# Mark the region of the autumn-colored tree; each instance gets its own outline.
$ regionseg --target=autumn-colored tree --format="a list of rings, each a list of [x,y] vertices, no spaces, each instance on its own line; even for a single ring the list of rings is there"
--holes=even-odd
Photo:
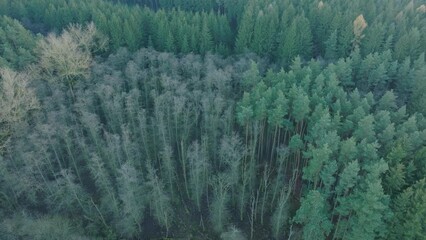
[[[97,32],[93,24],[90,24],[83,28],[79,25],[72,25],[59,36],[52,34],[48,35],[45,39],[41,40],[38,45],[40,54],[40,68],[42,69],[42,73],[47,75],[52,81],[63,81],[71,86],[78,80],[86,78],[90,75],[90,69],[92,62],[91,50],[98,46],[95,45],[95,39]],[[101,41],[100,47],[105,46],[105,41]]]
[[[32,111],[39,108],[39,102],[34,91],[30,86],[31,80],[31,75],[28,73],[19,73],[7,68],[0,68],[0,106],[1,110],[0,115],[0,153],[6,147],[7,141],[13,132],[16,126],[27,119],[28,114]]]

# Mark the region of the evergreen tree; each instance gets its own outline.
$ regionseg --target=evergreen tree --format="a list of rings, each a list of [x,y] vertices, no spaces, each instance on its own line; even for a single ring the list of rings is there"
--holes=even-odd
[[[200,38],[201,36],[200,43],[200,47],[199,52],[202,54],[204,54],[211,50],[212,48],[213,42],[212,44],[212,39],[210,31],[207,20],[207,16],[203,14],[203,18],[201,32]]]
[[[93,239],[187,237],[235,239],[287,238],[321,239],[421,239],[425,234],[424,178],[426,149],[425,88],[425,47],[424,4],[412,0],[406,3],[373,1],[331,1],[189,0],[128,0],[124,1],[88,0],[0,0],[0,57],[0,235],[8,239],[32,238],[37,239]]]
[[[426,68],[424,64],[425,54],[424,56],[424,52],[419,58],[417,62],[418,67],[423,65],[423,67],[419,67],[414,73],[414,86],[412,96],[411,104],[410,104],[412,109],[423,114],[426,114],[425,110],[420,106],[426,102],[426,98],[424,92],[426,90],[425,77]]]
[[[295,222],[303,225],[303,239],[326,239],[332,228],[332,224],[327,214],[328,212],[326,200],[322,194],[315,190],[311,190],[306,197],[302,199],[300,208],[297,210],[296,215],[293,220]]]
[[[113,14],[108,24],[108,30],[111,43],[112,46],[111,46],[114,50],[118,49],[121,45],[123,41],[123,29],[119,26],[121,26],[121,22],[120,18],[117,15]]]
[[[387,170],[387,165],[382,161],[371,166],[365,181],[365,185],[362,186],[362,190],[356,192],[356,197],[351,204],[353,208],[354,214],[349,220],[349,228],[347,233],[345,236],[349,239],[373,239],[379,236],[385,236],[387,230],[385,226],[385,223],[389,217],[388,215],[389,207],[388,196],[385,195],[381,185],[380,174]]]
[[[393,209],[396,211],[392,219],[392,223],[389,229],[389,239],[398,239],[402,238],[413,239],[420,239],[424,237],[426,232],[424,225],[426,213],[424,204],[426,203],[425,198],[426,198],[425,187],[425,178],[417,182],[412,186],[408,188],[398,196],[395,200],[393,204]]]
[[[337,54],[337,30],[334,30],[325,43],[326,44],[325,57],[327,59],[332,60],[337,59],[338,55]]]
[[[134,33],[136,32],[136,29],[132,26],[134,25],[128,22],[130,21],[125,21],[123,28],[123,37],[127,47],[128,47],[130,51],[135,51],[137,48],[137,40],[138,40]]]
[[[254,19],[255,15],[254,11],[254,2],[256,1],[249,1],[249,3],[247,4],[239,26],[237,37],[236,36],[235,48],[237,52],[242,52],[246,51],[249,47],[252,41],[254,30]]]

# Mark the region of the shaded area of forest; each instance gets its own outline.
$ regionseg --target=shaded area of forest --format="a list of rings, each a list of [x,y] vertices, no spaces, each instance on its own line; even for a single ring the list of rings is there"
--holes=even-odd
[[[219,239],[423,239],[426,234],[426,66],[425,61],[426,5],[412,1],[355,1],[196,1],[128,1],[124,4],[107,1],[42,0],[16,1],[0,0],[0,79],[0,235],[8,239],[160,239],[164,238]]]

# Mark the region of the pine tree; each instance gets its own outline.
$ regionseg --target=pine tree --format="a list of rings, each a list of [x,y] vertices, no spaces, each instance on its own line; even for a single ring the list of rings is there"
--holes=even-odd
[[[237,35],[235,45],[235,50],[240,53],[246,51],[249,47],[251,44],[253,36],[254,30],[254,2],[256,1],[250,1],[246,6],[245,10],[240,23],[239,24],[238,34]]]
[[[244,73],[243,78],[242,84],[244,89],[248,91],[253,89],[261,80],[259,69],[257,63],[253,61],[251,61],[250,68]]]
[[[296,46],[297,46],[296,50],[298,54],[307,60],[311,58],[312,56],[312,36],[310,24],[308,19],[303,15],[301,16],[296,17],[295,22],[296,27],[297,31]]]
[[[421,42],[420,32],[418,28],[416,27],[412,27],[409,32],[403,35],[395,44],[394,50],[396,59],[402,61],[408,56],[412,59],[417,59],[421,52],[420,51],[420,40]]]
[[[421,54],[417,61],[417,65],[419,66],[423,65],[423,67],[417,69],[414,73],[414,85],[411,102],[410,106],[413,111],[415,111],[419,112],[423,114],[426,114],[426,112],[424,108],[422,108],[422,104],[426,104],[426,97],[424,93],[426,90],[425,78],[426,68],[424,64],[425,55]]]
[[[327,213],[328,213],[328,209],[326,201],[324,197],[320,192],[315,190],[310,190],[306,197],[302,199],[300,208],[297,211],[293,221],[303,225],[303,239],[326,239],[330,232],[332,228],[332,224]]]
[[[320,181],[319,176],[324,164],[327,164],[330,160],[330,156],[331,152],[328,147],[326,144],[324,147],[318,148],[309,149],[309,150],[306,154],[306,156],[310,158],[308,162],[308,164],[303,170],[303,179],[310,181],[314,183],[313,188],[316,189],[319,179]]]
[[[264,11],[260,10],[257,15],[256,20],[254,24],[253,35],[253,40],[250,46],[251,50],[260,55],[265,55],[267,56],[273,53],[273,50],[275,46],[275,41],[277,32],[278,18],[278,14],[276,6],[270,4]]]
[[[278,43],[279,47],[279,52],[280,52],[279,56],[282,61],[284,61],[284,63],[289,64],[290,60],[294,58],[297,54],[298,53],[297,44],[297,31],[295,22],[292,22],[291,25],[285,25],[285,24],[282,19],[281,24],[281,30],[279,39]]]
[[[325,59],[332,60],[336,59],[338,58],[337,51],[337,30],[334,30],[331,34],[328,39],[325,43]]]
[[[386,26],[379,22],[374,22],[370,27],[366,29],[365,34],[365,38],[362,43],[361,46],[361,50],[366,56],[368,53],[379,52],[383,49],[383,47],[385,42],[386,30]]]
[[[360,185],[361,189],[356,192],[355,198],[351,204],[354,212],[353,216],[348,221],[349,226],[348,231],[345,236],[349,239],[375,239],[378,237],[384,237],[387,231],[385,223],[389,217],[389,198],[384,193],[381,183],[380,175],[388,169],[387,165],[383,160],[368,167],[369,172],[364,183]]]
[[[16,69],[22,69],[35,61],[35,55],[34,50],[36,46],[36,40],[34,36],[17,21],[5,16],[0,17],[0,67],[8,67]]]
[[[291,113],[296,122],[300,122],[306,118],[308,113],[310,112],[309,103],[309,98],[307,95],[302,89],[293,87],[291,91],[292,91],[292,113]]]
[[[202,54],[204,54],[211,50],[213,45],[211,34],[208,23],[207,15],[204,14],[203,16],[201,32],[200,39],[200,45],[199,52]]]
[[[392,216],[392,221],[388,237],[391,239],[422,239],[426,233],[426,229],[423,223],[425,222],[426,218],[426,188],[426,184],[425,178],[417,182],[405,190],[395,199],[392,207],[395,212],[393,218]]]
[[[381,110],[394,111],[397,109],[396,101],[396,97],[393,91],[387,91],[381,98],[378,103],[377,110]]]
[[[116,50],[122,45],[123,41],[123,29],[121,28],[122,22],[120,18],[115,14],[113,14],[108,24],[109,29],[108,30],[111,42],[111,48],[115,50]]]
[[[374,118],[372,115],[368,115],[363,118],[358,122],[358,126],[354,132],[354,137],[355,137],[360,141],[364,139],[368,141],[369,142],[371,142],[375,140],[374,123]]]
[[[138,40],[135,35],[136,29],[133,28],[133,24],[126,20],[124,23],[123,30],[123,37],[127,47],[128,47],[130,51],[135,51],[137,48],[137,42]]]

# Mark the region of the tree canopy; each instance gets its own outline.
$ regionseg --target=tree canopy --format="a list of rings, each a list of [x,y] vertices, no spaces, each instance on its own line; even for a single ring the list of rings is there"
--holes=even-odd
[[[128,0],[124,1],[90,0],[0,0],[0,235],[9,239],[151,239],[423,239],[426,234],[426,109],[426,66],[425,62],[426,8],[421,2],[392,0],[385,4],[381,1],[251,0],[216,1]]]

